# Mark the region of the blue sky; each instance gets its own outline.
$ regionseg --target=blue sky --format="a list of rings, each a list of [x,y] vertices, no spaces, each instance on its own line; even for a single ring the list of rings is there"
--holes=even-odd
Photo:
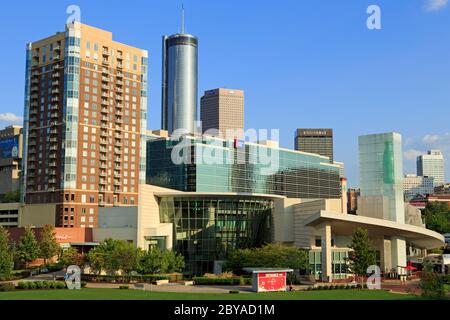
[[[335,159],[345,162],[350,185],[358,185],[358,158],[357,137],[363,134],[396,131],[403,135],[405,156],[405,172],[415,172],[415,156],[431,148],[442,148],[447,158],[447,180],[450,180],[450,6],[449,0],[323,0],[237,1],[186,0],[186,29],[199,37],[199,92],[221,86],[245,90],[245,128],[280,128],[281,146],[294,147],[294,130],[298,127],[332,127],[335,131]],[[160,125],[161,35],[178,32],[180,25],[180,1],[165,0],[151,1],[81,1],[5,1],[0,12],[0,35],[3,40],[0,52],[0,84],[2,101],[0,105],[0,127],[21,120],[23,107],[25,44],[63,30],[67,16],[66,9],[71,3],[81,6],[81,22],[111,31],[115,40],[149,50],[149,128],[157,129]],[[371,3],[381,7],[382,30],[370,30],[366,29],[367,8]]]

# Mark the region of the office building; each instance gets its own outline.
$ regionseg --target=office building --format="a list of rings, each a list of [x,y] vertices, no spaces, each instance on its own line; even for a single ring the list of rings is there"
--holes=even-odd
[[[349,188],[347,192],[347,213],[352,214],[356,214],[357,210],[357,200],[360,194],[360,190],[355,188]]]
[[[318,154],[324,156],[328,157],[330,162],[333,162],[333,129],[308,129],[300,128],[296,130],[295,141],[295,149],[299,151]]]
[[[232,138],[237,137],[241,138],[240,135],[243,135],[244,129],[244,92],[241,90],[221,88],[205,91],[204,95],[201,98],[201,103],[200,107],[202,127],[203,133],[209,130],[209,134],[219,136],[218,133],[224,138]],[[215,133],[210,130],[216,130],[219,132]],[[232,132],[230,137],[227,132]]]
[[[400,224],[405,224],[405,206],[403,194],[403,166],[402,139],[400,133],[373,134],[359,137],[360,188],[360,194],[357,213],[358,215],[390,221]],[[397,272],[405,272],[400,266],[406,266],[406,242],[404,237],[394,235],[383,240],[391,247],[389,258]],[[386,250],[385,255],[389,254]],[[386,255],[385,259],[389,259]]]
[[[23,144],[22,127],[18,126],[8,126],[0,131],[0,196],[7,194],[18,192],[20,185],[20,176],[22,157],[22,146]]]
[[[255,143],[247,142],[240,144],[238,140],[227,140],[209,136],[198,137],[186,136],[182,144],[177,140],[162,137],[158,139],[152,139],[147,141],[147,183],[176,190],[195,192],[237,192],[282,195],[294,198],[333,198],[337,199],[341,197],[341,183],[339,173],[340,166],[329,163],[328,157],[281,148],[275,144],[268,142]],[[174,163],[172,156],[182,146],[188,161]],[[267,158],[261,159],[264,154]]]
[[[434,177],[419,176],[412,174],[406,174],[403,180],[404,195],[405,201],[409,201],[418,195],[428,195],[434,193]]]
[[[65,31],[29,44],[27,50],[24,125],[23,187],[25,204],[42,214],[53,213],[54,225],[64,227],[96,227],[99,206],[122,206],[137,205],[139,184],[145,176],[145,139],[147,119],[147,51],[114,41],[110,32],[75,22],[67,25]]]
[[[429,150],[426,155],[421,155],[417,157],[417,176],[426,176],[434,178],[434,185],[437,186],[443,185],[445,182],[445,169],[444,156],[440,150]]]
[[[169,36],[163,36],[162,46],[163,46],[162,54],[163,58],[162,67],[162,121],[161,128],[171,133],[175,130],[182,129],[190,133],[194,133],[196,125],[197,117],[198,79],[198,40],[195,36],[184,33],[184,11],[183,14],[182,32]]]

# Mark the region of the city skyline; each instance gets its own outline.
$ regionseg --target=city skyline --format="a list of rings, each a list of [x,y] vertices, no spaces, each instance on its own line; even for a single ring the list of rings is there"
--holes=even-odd
[[[294,132],[297,127],[331,127],[335,133],[335,158],[345,163],[350,186],[358,184],[357,136],[377,132],[396,131],[401,133],[404,139],[405,174],[415,172],[415,158],[430,149],[441,149],[446,157],[446,180],[449,181],[450,134],[446,124],[449,113],[445,103],[450,100],[446,89],[450,83],[446,76],[450,67],[445,58],[450,51],[449,37],[444,30],[449,27],[449,8],[445,7],[438,11],[428,11],[425,6],[428,1],[405,2],[391,4],[386,1],[377,1],[382,10],[383,30],[371,31],[365,27],[367,3],[338,5],[325,0],[326,6],[289,2],[279,8],[264,3],[259,6],[257,15],[251,16],[253,5],[244,4],[233,20],[238,26],[220,17],[220,11],[230,9],[233,4],[215,3],[200,4],[188,3],[186,7],[186,32],[195,34],[200,38],[199,67],[199,93],[217,87],[235,87],[246,91],[246,128],[281,128],[281,146],[293,148]],[[149,115],[148,128],[160,129],[161,35],[181,31],[180,5],[177,1],[166,3],[151,2],[142,6],[149,7],[147,21],[139,11],[136,19],[111,23],[122,11],[109,8],[105,16],[98,14],[98,5],[80,1],[82,23],[112,31],[118,41],[149,50]],[[4,12],[12,12],[1,20],[11,26],[21,25],[7,52],[2,52],[3,72],[0,81],[8,94],[4,96],[4,103],[0,108],[0,128],[10,124],[21,124],[23,105],[23,71],[25,43],[37,40],[58,30],[67,17],[65,10],[70,3],[62,1],[53,6],[27,4],[27,12],[22,4],[7,4]],[[261,33],[270,38],[269,42],[281,45],[261,51]],[[251,22],[267,20],[273,8],[272,22],[264,25],[269,31],[258,33],[260,27]],[[292,50],[283,50],[283,43],[292,36],[296,36]],[[421,107],[430,115],[430,123],[425,122],[418,111]],[[252,17],[245,25],[245,30],[239,30],[243,25],[238,19],[247,16]],[[220,41],[224,35],[232,36],[232,46]],[[214,13],[214,8],[219,12],[206,18],[201,15],[202,9]],[[415,22],[416,27],[399,22],[406,20],[405,15]],[[34,27],[38,16],[47,22]],[[325,33],[330,26],[335,26],[330,34]],[[287,11],[289,19],[281,20]],[[279,61],[287,53],[287,61]],[[295,14],[299,21],[293,21]],[[322,41],[315,41],[319,35]]]

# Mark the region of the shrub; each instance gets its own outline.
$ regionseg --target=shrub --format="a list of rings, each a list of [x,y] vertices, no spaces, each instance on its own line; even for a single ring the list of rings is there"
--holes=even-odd
[[[422,296],[431,299],[441,299],[445,297],[445,277],[432,271],[426,271],[423,276],[420,282],[420,287],[422,290]]]
[[[87,286],[87,282],[85,281],[81,281],[81,288],[85,288]]]
[[[218,278],[198,277],[194,277],[193,280],[196,286],[197,285],[239,285],[241,282],[240,278]]]
[[[0,292],[4,292],[11,291],[15,290],[15,285],[12,283],[7,282],[5,283],[0,283]]]
[[[229,293],[232,294],[238,294],[241,293],[237,290],[230,290]]]
[[[52,281],[22,281],[18,283],[17,288],[20,289],[24,290],[51,289],[62,289],[66,288],[66,286],[64,282]]]
[[[129,286],[127,285],[126,285],[119,286],[119,289],[122,290],[128,290],[129,288]]]

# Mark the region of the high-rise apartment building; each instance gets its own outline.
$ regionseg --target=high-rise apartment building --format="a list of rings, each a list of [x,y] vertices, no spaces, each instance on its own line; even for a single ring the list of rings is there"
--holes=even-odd
[[[22,127],[18,126],[8,126],[0,131],[0,195],[16,192],[19,190],[20,184],[20,175],[22,156],[22,146],[23,144]]]
[[[236,132],[234,133],[244,132],[244,92],[241,90],[221,88],[217,88],[217,89],[205,91],[204,95],[201,98],[201,103],[200,108],[202,127],[203,132],[213,129],[218,130],[223,137],[227,137],[227,132]]]
[[[313,153],[329,157],[331,164],[333,161],[333,129],[308,129],[300,128],[296,130],[295,141],[295,150],[311,153]]]
[[[434,185],[437,186],[443,185],[445,182],[445,171],[444,156],[440,150],[429,150],[426,155],[421,155],[417,157],[417,176],[426,176],[434,178]]]
[[[184,11],[182,32],[169,36],[163,36],[163,42],[162,88],[162,129],[171,133],[175,130],[182,129],[190,133],[195,132],[195,124],[197,120],[198,77],[198,40],[195,36],[184,33]]]
[[[24,120],[23,186],[25,203],[31,205],[41,205],[40,212],[54,210],[56,225],[64,227],[96,227],[99,206],[130,206],[137,204],[139,183],[145,181],[145,141],[147,113],[147,73],[148,55],[147,51],[113,41],[112,33],[75,22],[67,25],[65,31],[27,45],[25,105]]]

